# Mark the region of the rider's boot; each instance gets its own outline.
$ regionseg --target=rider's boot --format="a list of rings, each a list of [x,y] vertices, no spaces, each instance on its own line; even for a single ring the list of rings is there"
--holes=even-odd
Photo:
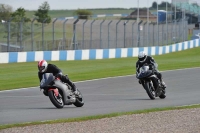
[[[165,89],[167,87],[164,81],[163,80],[162,78],[161,80],[161,84]]]
[[[75,95],[78,95],[78,93],[77,89],[75,85],[72,81],[70,81],[67,75],[66,75],[62,77],[62,80],[66,83],[71,87],[72,91]]]
[[[72,87],[71,85],[73,93],[76,95],[78,95],[78,92],[76,87],[74,83],[72,83]]]

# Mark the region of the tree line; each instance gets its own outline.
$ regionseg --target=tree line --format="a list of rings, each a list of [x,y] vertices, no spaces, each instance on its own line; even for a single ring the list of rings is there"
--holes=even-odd
[[[18,22],[23,20],[23,22],[27,22],[31,21],[31,19],[26,17],[26,11],[25,9],[21,7],[17,9],[17,10],[13,12],[13,10],[11,6],[3,4],[0,4],[0,20],[4,21],[8,21],[12,19],[12,22]],[[37,11],[34,12],[34,17],[36,18],[37,22],[44,23],[49,23],[51,22],[51,18],[49,14],[50,8],[50,6],[46,0],[45,2],[40,5]],[[79,18],[84,19],[88,19],[88,17],[92,15],[92,12],[88,10],[84,9],[78,9],[73,13],[79,16]]]
[[[9,21],[10,18],[15,18],[11,20],[14,21],[18,22],[22,20],[22,18],[24,22],[32,21],[31,20],[31,19],[26,17],[26,11],[25,9],[21,7],[17,9],[17,10],[13,12],[12,9],[12,7],[8,5],[0,4],[0,19],[5,21]],[[45,2],[40,5],[37,11],[34,12],[34,16],[35,16],[37,21],[41,23],[50,23],[51,21],[51,17],[49,15],[50,6],[46,0]],[[79,9],[75,11],[74,14],[79,15],[77,16],[81,19],[88,19],[92,14],[92,12],[86,9]],[[163,3],[159,4],[158,5],[159,8],[163,8],[166,7],[166,2],[161,2]],[[107,10],[114,10],[125,9],[125,10],[128,8],[104,8]],[[153,2],[151,7],[149,7],[153,9],[157,8],[157,2]],[[170,6],[171,8],[171,4],[167,2],[169,8]],[[130,9],[134,10],[137,8],[131,8]]]
[[[32,21],[30,18],[26,17],[26,11],[25,9],[21,7],[17,9],[17,10],[13,12],[13,8],[9,5],[0,4],[0,20],[2,24],[0,28],[1,28],[1,30],[0,34],[2,35],[2,33],[4,34],[3,37],[6,38],[8,37],[8,33],[11,31],[12,31],[10,35],[11,38],[16,38],[18,43],[19,41],[20,43],[20,36],[23,34],[24,37],[25,36],[30,35],[30,26],[21,23],[31,22]],[[40,5],[37,11],[34,12],[34,16],[35,20],[39,23],[49,24],[50,23],[52,18],[49,16],[50,6],[46,0],[45,2]],[[91,11],[78,9],[78,10],[75,11],[75,15],[76,14],[82,19],[89,19],[87,18],[93,14],[90,12]],[[16,23],[11,25],[9,23],[9,22]],[[21,34],[20,30],[23,29],[23,33],[22,32]],[[10,28],[8,28],[9,26],[10,25]]]

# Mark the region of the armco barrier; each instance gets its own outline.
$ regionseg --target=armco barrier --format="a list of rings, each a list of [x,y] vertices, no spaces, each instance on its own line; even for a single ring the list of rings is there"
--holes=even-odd
[[[149,55],[159,55],[173,52],[180,51],[200,46],[200,39],[195,39],[197,40],[193,40],[167,46],[144,47],[125,48],[107,49],[98,49],[82,50],[78,50],[58,51],[43,51],[23,52],[14,52],[0,53],[0,63],[5,63],[24,62],[31,62],[38,61],[42,59],[44,59],[48,61],[56,61],[67,60],[65,61],[74,60],[84,60],[101,59],[116,58],[131,57],[135,57],[137,56],[139,51],[144,51]]]

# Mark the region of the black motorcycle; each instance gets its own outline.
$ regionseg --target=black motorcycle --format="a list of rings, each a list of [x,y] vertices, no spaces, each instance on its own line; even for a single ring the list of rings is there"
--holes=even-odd
[[[137,80],[138,78],[140,82],[150,98],[150,99],[154,100],[156,98],[154,97],[158,97],[162,99],[163,99],[166,97],[165,93],[165,89],[162,85],[160,80],[154,73],[155,68],[151,65],[144,64],[140,69],[139,73],[140,74],[136,75]]]
[[[47,97],[48,95],[51,102],[52,102],[55,107],[59,108],[63,108],[65,104],[66,105],[70,105],[73,104],[77,107],[82,107],[84,104],[83,97],[80,91],[77,88],[78,94],[76,95],[72,92],[72,88],[67,84],[62,82],[58,77],[53,76],[53,74],[51,73],[45,73],[44,75],[43,73],[42,79],[40,83],[40,87],[42,90],[43,88],[46,93],[47,91]]]

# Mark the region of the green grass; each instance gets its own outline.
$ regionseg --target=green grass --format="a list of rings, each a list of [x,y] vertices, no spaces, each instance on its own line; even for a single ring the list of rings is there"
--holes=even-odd
[[[75,81],[107,77],[135,74],[135,66],[136,58],[121,58],[117,59],[92,60],[78,61],[66,61],[50,62],[57,64],[61,68],[62,68],[64,73],[68,73],[70,78]],[[0,82],[1,90],[12,89],[22,87],[36,86],[40,83],[37,77],[37,62],[30,62],[28,63],[20,63],[0,64],[0,68],[1,72]],[[155,59],[159,65],[159,70],[163,71],[166,70],[179,69],[183,68],[200,67],[200,47],[195,48],[179,52],[176,52],[164,55],[154,56],[154,60]],[[80,118],[74,118],[54,120],[42,122],[39,121],[27,123],[23,123],[4,125],[0,125],[0,130],[8,128],[29,126],[33,125],[46,124],[62,123],[69,122],[78,122],[97,119],[107,118],[125,115],[129,115],[136,114],[153,112],[162,111],[182,109],[200,108],[200,105],[193,105],[191,106],[175,107],[155,108],[151,109],[141,110],[126,112],[117,112],[109,114],[82,117]]]
[[[10,124],[6,125],[0,125],[0,130],[1,130],[14,127],[22,127],[35,125],[48,124],[62,123],[73,122],[81,122],[89,120],[101,119],[106,118],[116,117],[124,115],[129,115],[138,114],[154,112],[162,111],[177,110],[185,109],[200,108],[200,105],[196,104],[198,105],[185,106],[175,107],[156,108],[141,110],[139,110],[127,112],[117,112],[108,114],[92,116],[88,116],[76,118],[61,119],[55,120],[51,120],[43,122],[39,121],[26,123]]]
[[[55,63],[58,67],[62,69],[64,74],[68,74],[69,78],[73,81],[80,81],[94,79],[109,77],[129,75],[135,74],[135,65],[137,58],[119,58],[115,59],[92,60],[68,61],[49,61],[49,63]],[[37,62],[28,62],[26,63],[18,63],[0,64],[1,75],[0,78],[0,90],[6,90],[20,88],[28,87],[39,86],[39,81],[37,75]],[[200,67],[200,47],[195,48],[179,52],[175,52],[173,53],[156,56],[154,56],[155,60],[159,65],[159,69],[160,71],[176,69],[196,67]]]
[[[91,11],[93,15],[104,14],[129,14],[135,10],[127,9],[114,9],[110,10],[106,9],[86,9],[90,11]],[[49,12],[49,16],[53,18],[66,17],[70,17],[75,16],[77,15],[73,13],[77,10],[50,10]],[[29,18],[33,18],[33,16],[36,11],[26,11],[26,16]]]

